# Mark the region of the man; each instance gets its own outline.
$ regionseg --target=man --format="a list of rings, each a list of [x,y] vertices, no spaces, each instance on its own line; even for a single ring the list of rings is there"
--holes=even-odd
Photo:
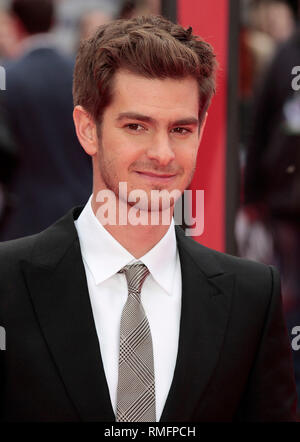
[[[282,314],[278,272],[273,268],[213,251],[188,238],[172,220],[175,199],[163,196],[156,207],[152,207],[153,191],[166,191],[163,195],[183,192],[191,180],[211,98],[214,91],[216,63],[211,47],[180,26],[156,16],[114,22],[101,26],[92,38],[82,43],[76,62],[74,77],[74,119],[78,138],[85,151],[93,158],[94,192],[85,207],[76,207],[45,231],[31,237],[0,244],[0,324],[6,331],[6,350],[1,353],[1,416],[4,421],[170,421],[290,421],[294,419],[296,399],[290,347]],[[137,218],[150,220],[152,215],[157,222],[136,222]],[[120,183],[126,184],[128,193],[120,189]],[[168,223],[162,220],[164,214],[169,214]]]
[[[12,169],[9,179],[0,178],[5,183],[7,200],[5,215],[0,226],[0,241],[8,240],[36,233],[47,227],[76,204],[85,202],[91,190],[92,184],[92,172],[90,163],[78,143],[72,119],[72,85],[73,61],[58,50],[51,34],[55,11],[53,0],[14,0],[11,4],[11,11],[20,41],[19,56],[6,66],[6,90],[0,92],[0,106],[0,128],[6,126],[6,131],[0,130],[0,152],[13,152],[18,158],[17,166]],[[15,150],[8,145],[10,139],[14,140]],[[9,130],[11,137],[3,135]]]

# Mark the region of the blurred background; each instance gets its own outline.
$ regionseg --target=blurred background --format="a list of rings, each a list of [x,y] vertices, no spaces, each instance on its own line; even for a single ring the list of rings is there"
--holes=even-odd
[[[284,310],[291,343],[295,333],[295,327],[300,326],[300,50],[300,0],[160,0],[0,0],[0,241],[9,240],[41,231],[75,205],[84,204],[92,191],[92,173],[90,159],[85,155],[76,138],[72,118],[72,75],[76,52],[81,40],[89,37],[99,25],[115,18],[126,18],[144,14],[162,14],[186,27],[191,25],[195,32],[213,45],[220,65],[217,86],[217,94],[213,101],[198,158],[198,166],[190,189],[205,189],[205,233],[194,239],[215,249],[277,266],[281,274]],[[300,340],[293,348],[294,365],[300,405]]]

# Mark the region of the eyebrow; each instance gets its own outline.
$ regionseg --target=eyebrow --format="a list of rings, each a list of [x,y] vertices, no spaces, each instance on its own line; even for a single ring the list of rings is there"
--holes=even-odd
[[[116,121],[121,121],[127,119],[131,119],[149,123],[155,124],[156,120],[149,116],[137,113],[131,112],[123,112],[125,113],[120,113],[117,118]],[[187,117],[175,121],[171,124],[174,125],[192,125],[194,126],[199,124],[199,120],[197,118],[193,117]]]

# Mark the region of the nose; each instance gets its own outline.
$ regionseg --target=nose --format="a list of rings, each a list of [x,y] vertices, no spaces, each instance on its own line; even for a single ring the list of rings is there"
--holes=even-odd
[[[147,155],[149,159],[155,160],[162,166],[167,166],[175,157],[175,155],[171,145],[171,142],[168,136],[169,135],[161,134],[153,138],[151,146],[147,151]]]

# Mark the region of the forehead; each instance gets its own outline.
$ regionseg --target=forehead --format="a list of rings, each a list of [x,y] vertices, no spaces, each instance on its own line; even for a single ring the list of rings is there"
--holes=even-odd
[[[186,77],[179,79],[165,78],[167,79],[151,79],[123,70],[119,70],[115,75],[113,85],[113,99],[107,111],[113,113],[124,112],[140,112],[153,117],[161,117],[174,116],[174,118],[186,116],[198,118],[199,102],[198,83],[193,77]]]

